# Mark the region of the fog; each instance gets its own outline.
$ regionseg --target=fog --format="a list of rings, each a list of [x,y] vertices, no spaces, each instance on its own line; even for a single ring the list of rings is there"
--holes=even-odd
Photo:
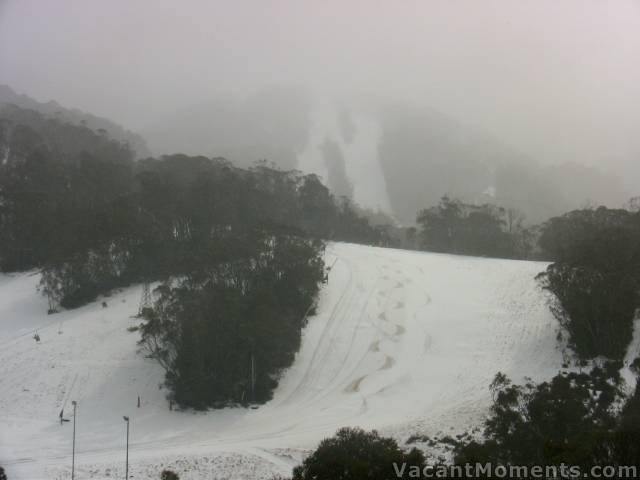
[[[557,213],[551,204],[562,203],[557,209],[592,202],[618,203],[640,192],[640,53],[640,1],[410,1],[394,2],[350,1],[113,1],[109,2],[4,0],[0,2],[0,83],[45,102],[49,100],[104,116],[144,135],[155,155],[175,151],[225,156],[244,164],[264,157],[287,168],[298,167],[319,173],[347,195],[351,186],[356,201],[396,213],[403,221],[411,221],[414,211],[448,192],[478,199],[482,194],[492,196],[500,177],[512,188],[500,188],[497,198],[526,210],[534,218]],[[545,187],[560,192],[535,209],[521,192],[540,192],[540,182],[516,189],[507,178],[541,177]],[[511,163],[527,167],[509,177],[499,169]],[[567,163],[596,168],[584,175]]]

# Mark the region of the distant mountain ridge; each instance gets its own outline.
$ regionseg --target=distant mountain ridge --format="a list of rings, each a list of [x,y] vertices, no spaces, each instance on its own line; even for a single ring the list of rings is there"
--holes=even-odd
[[[151,152],[148,147],[145,139],[140,135],[130,131],[109,119],[101,117],[73,108],[67,108],[54,101],[40,102],[24,94],[17,94],[9,85],[0,85],[0,107],[4,104],[12,104],[24,109],[34,110],[47,117],[57,118],[73,124],[81,124],[95,131],[104,130],[110,138],[122,143],[128,144],[136,158],[145,158],[151,156]]]
[[[568,160],[559,165],[547,165],[485,133],[433,109],[410,105],[396,104],[384,109],[381,116],[383,128],[378,147],[379,160],[386,178],[387,190],[394,213],[406,223],[412,223],[417,209],[437,204],[441,196],[445,194],[473,203],[494,203],[507,207],[513,207],[523,212],[529,222],[537,223],[570,210],[588,205],[620,206],[629,196],[614,174]]]
[[[223,157],[240,167],[249,167],[257,161],[265,159],[286,170],[295,169],[318,174],[334,193],[350,197],[365,207],[384,210],[405,225],[414,224],[418,210],[437,204],[443,194],[475,204],[492,203],[521,210],[529,223],[537,223],[570,210],[591,205],[620,206],[633,195],[614,173],[583,165],[570,158],[561,164],[547,165],[475,126],[466,124],[447,114],[431,108],[387,100],[317,98],[305,89],[282,87],[265,89],[245,98],[221,97],[205,99],[199,104],[174,114],[159,117],[154,125],[143,131],[144,137],[126,130],[113,122],[75,109],[64,108],[54,101],[43,103],[24,95],[18,95],[10,87],[0,85],[0,105],[9,103],[75,124],[82,124],[95,131],[105,130],[108,137],[129,144],[136,158],[173,153]]]

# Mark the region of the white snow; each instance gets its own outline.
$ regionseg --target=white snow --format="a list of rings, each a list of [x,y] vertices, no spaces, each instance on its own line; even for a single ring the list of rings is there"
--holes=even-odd
[[[382,126],[371,112],[340,102],[350,115],[354,126],[353,138],[346,142],[340,126],[340,108],[337,101],[316,99],[311,116],[311,127],[309,141],[304,150],[299,155],[297,168],[306,173],[314,173],[326,181],[328,177],[328,169],[322,153],[322,147],[328,139],[337,143],[344,157],[347,176],[353,185],[353,200],[361,206],[386,212],[391,211],[385,180],[378,153],[378,149],[382,133]],[[366,182],[357,181],[364,178]]]
[[[337,260],[321,296],[318,312],[303,332],[302,347],[292,367],[285,372],[271,402],[257,409],[227,409],[203,413],[168,411],[161,368],[136,351],[139,334],[126,329],[134,324],[142,287],[134,286],[76,310],[48,316],[46,301],[36,291],[38,274],[0,275],[0,464],[6,467],[10,480],[70,478],[72,422],[61,425],[57,416],[63,407],[66,419],[72,416],[71,400],[77,400],[76,479],[123,478],[126,432],[122,415],[131,417],[130,472],[135,479],[157,479],[162,468],[175,468],[181,479],[270,478],[275,474],[288,475],[308,450],[343,426],[373,427],[402,441],[410,434],[460,433],[480,424],[490,405],[489,383],[499,370],[518,382],[526,376],[539,380],[550,378],[561,368],[562,354],[556,339],[557,324],[547,306],[547,297],[533,278],[547,266],[543,263],[453,256],[332,243],[327,250],[327,264]],[[37,331],[42,341],[38,343],[31,337]],[[136,408],[138,394],[143,404]]]

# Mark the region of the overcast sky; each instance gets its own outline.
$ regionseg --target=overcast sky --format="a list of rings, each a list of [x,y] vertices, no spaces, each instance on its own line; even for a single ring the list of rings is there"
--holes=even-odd
[[[173,112],[218,94],[242,95],[271,84],[302,84],[322,94],[367,93],[428,105],[491,132],[495,137],[545,162],[574,161],[605,166],[640,163],[640,1],[539,0],[447,0],[439,1],[273,0],[183,1],[145,0],[0,0],[0,81],[41,101],[52,100],[114,119],[132,129],[142,129]]]

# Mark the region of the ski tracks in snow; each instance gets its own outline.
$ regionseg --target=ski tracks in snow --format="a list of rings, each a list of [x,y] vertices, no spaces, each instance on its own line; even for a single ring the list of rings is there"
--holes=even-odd
[[[533,277],[546,266],[541,264],[422,253],[333,243],[327,249],[327,264],[337,261],[320,296],[317,314],[310,318],[302,337],[301,348],[292,367],[284,372],[272,401],[255,410],[227,409],[205,413],[169,412],[162,392],[152,386],[162,376],[157,366],[136,353],[136,334],[126,332],[131,313],[126,303],[137,304],[138,288],[111,300],[107,311],[94,304],[77,311],[60,314],[65,323],[65,334],[53,337],[50,326],[59,323],[43,317],[42,328],[48,328],[40,346],[24,335],[1,338],[0,369],[0,424],[18,433],[16,419],[34,417],[27,436],[34,445],[23,443],[3,461],[16,467],[33,464],[28,476],[11,476],[32,480],[35,466],[64,475],[68,457],[67,432],[52,427],[60,407],[69,408],[70,399],[80,400],[81,424],[77,462],[81,471],[117,474],[123,447],[113,437],[122,433],[121,414],[132,414],[131,456],[141,479],[153,478],[153,465],[174,458],[200,467],[229,469],[229,477],[268,478],[273,471],[288,475],[303,451],[343,426],[352,425],[380,429],[401,439],[409,431],[430,435],[442,431],[458,433],[479,423],[490,405],[489,381],[500,370],[519,382],[525,374],[537,380],[552,376],[563,362],[555,341],[556,324]],[[135,409],[135,396],[142,391],[144,408]]]

